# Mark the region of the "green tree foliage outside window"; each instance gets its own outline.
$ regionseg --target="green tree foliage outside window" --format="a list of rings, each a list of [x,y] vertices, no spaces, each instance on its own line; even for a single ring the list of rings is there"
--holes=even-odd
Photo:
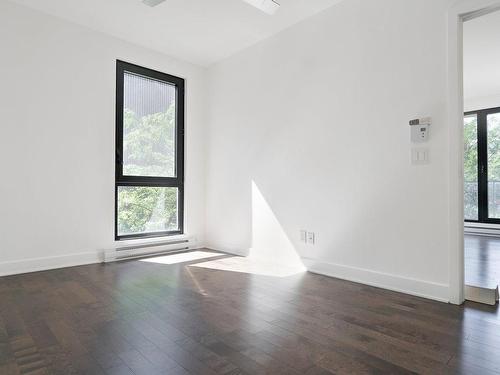
[[[477,116],[469,116],[465,118],[464,125],[464,215],[467,220],[478,220],[478,159],[477,136]]]
[[[119,187],[119,197],[118,201],[119,207],[118,219],[119,227],[120,234],[132,234],[136,233],[169,231],[178,229],[177,220],[177,188],[165,187],[130,187]]]
[[[175,177],[175,106],[173,103],[165,112],[157,113],[144,116],[139,118],[131,109],[125,109],[123,121],[124,126],[123,153],[123,174],[131,176]]]

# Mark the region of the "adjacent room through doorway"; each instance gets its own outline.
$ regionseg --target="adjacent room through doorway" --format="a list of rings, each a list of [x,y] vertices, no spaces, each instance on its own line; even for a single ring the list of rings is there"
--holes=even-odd
[[[495,46],[500,42],[500,12],[498,11],[464,22],[464,167],[465,269],[466,298],[492,304],[498,300],[498,285],[500,281],[500,68],[498,64],[500,52]]]

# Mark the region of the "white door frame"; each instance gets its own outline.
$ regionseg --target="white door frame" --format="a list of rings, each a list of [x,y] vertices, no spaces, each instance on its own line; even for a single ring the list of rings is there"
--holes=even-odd
[[[454,304],[462,304],[464,300],[464,213],[463,208],[464,202],[463,193],[464,189],[463,178],[463,115],[464,111],[463,76],[463,22],[500,9],[500,0],[456,0],[448,11],[448,104],[450,172],[449,179],[449,247],[450,251],[449,278],[450,302]]]

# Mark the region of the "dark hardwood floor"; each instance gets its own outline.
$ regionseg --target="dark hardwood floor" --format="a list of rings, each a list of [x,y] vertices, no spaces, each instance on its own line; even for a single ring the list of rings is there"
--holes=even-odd
[[[214,258],[171,264],[131,261],[103,265],[99,264],[0,278],[0,374],[137,374],[290,374],[318,375],[323,374],[489,374],[500,373],[500,318],[497,309],[468,303],[458,307],[308,273],[272,275],[269,269],[250,264],[251,260],[220,255]]]
[[[465,261],[465,281],[467,285],[477,286],[487,288],[494,288],[500,284],[500,237],[469,235],[464,235]]]

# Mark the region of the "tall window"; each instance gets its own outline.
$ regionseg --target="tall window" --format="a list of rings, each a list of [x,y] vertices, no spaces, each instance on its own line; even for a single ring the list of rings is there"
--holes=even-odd
[[[116,240],[143,237],[162,236],[183,233],[183,174],[184,112],[184,83],[183,79],[117,60],[116,135],[115,230]]]
[[[500,108],[494,108],[466,113],[464,124],[464,202],[465,220],[487,223],[500,223]]]

